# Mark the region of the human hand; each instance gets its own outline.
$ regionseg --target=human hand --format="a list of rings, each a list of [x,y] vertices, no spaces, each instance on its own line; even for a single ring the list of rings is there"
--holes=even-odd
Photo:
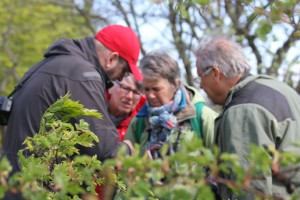
[[[128,146],[130,151],[130,155],[133,155],[135,151],[133,145],[130,140],[125,140],[123,141],[126,145],[127,143],[127,147]]]

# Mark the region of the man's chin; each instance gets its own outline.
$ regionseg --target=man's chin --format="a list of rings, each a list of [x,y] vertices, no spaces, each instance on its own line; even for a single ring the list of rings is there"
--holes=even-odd
[[[223,106],[219,104],[218,103],[213,101],[212,99],[207,96],[206,99],[206,105],[208,105],[210,107],[215,111],[219,113],[221,113],[223,108]]]
[[[131,106],[125,105],[123,105],[122,110],[122,112],[126,113],[130,113],[131,111]]]
[[[117,77],[112,76],[108,76],[111,81],[118,81],[116,80],[120,81],[122,80]]]
[[[109,80],[114,81],[119,80],[119,81],[123,78],[120,76],[115,75],[117,74],[111,73],[106,73],[106,74],[109,79]]]

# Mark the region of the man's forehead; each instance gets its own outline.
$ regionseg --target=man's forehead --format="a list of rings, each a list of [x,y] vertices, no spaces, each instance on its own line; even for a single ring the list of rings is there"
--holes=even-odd
[[[128,76],[129,77],[124,77],[120,83],[124,86],[128,86],[132,87],[137,88],[137,84],[136,83],[133,79],[132,77]]]

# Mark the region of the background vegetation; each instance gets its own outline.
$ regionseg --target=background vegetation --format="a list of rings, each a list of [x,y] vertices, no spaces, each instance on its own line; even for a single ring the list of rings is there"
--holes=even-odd
[[[117,23],[132,27],[137,33],[141,41],[141,57],[151,50],[159,48],[169,51],[179,62],[182,69],[182,77],[188,84],[193,85],[192,80],[195,75],[195,61],[193,50],[203,38],[220,35],[227,35],[243,45],[252,65],[252,72],[272,75],[294,87],[300,94],[300,63],[300,41],[300,5],[299,0],[173,0],[33,0],[0,0],[0,7],[0,45],[0,95],[10,93],[24,73],[35,63],[42,59],[43,53],[51,43],[61,37],[76,38],[92,36],[100,29],[106,25]],[[0,127],[0,142],[3,135],[4,127]]]
[[[0,94],[7,94],[11,91],[25,71],[42,58],[44,52],[49,45],[60,37],[79,38],[86,36],[92,36],[105,25],[116,23],[132,27],[137,33],[142,43],[141,52],[141,57],[151,50],[158,48],[168,50],[180,63],[182,67],[182,75],[186,82],[193,85],[192,79],[195,75],[194,56],[192,52],[202,38],[220,35],[227,35],[241,43],[245,48],[253,67],[252,72],[273,75],[288,83],[300,92],[299,67],[300,53],[297,49],[300,45],[299,41],[300,37],[300,5],[299,0],[193,0],[168,0],[47,0],[1,0],[0,5],[1,16],[0,21],[0,73]]]
[[[194,64],[192,50],[203,37],[225,34],[242,43],[251,56],[253,67],[253,72],[269,74],[276,76],[282,75],[284,81],[289,82],[294,74],[290,69],[298,63],[299,67],[299,52],[295,50],[299,45],[300,32],[299,23],[299,16],[300,10],[299,0],[223,0],[187,0],[183,1],[161,0],[152,1],[144,0],[111,0],[29,0],[25,1],[19,0],[4,0],[0,2],[2,16],[0,20],[1,45],[0,70],[1,86],[0,93],[8,93],[28,68],[34,63],[41,59],[44,51],[50,43],[61,37],[79,38],[86,36],[91,36],[105,25],[116,23],[122,24],[132,27],[139,35],[142,45],[141,52],[142,56],[149,51],[156,48],[168,49],[177,56],[183,67],[183,73],[188,83],[193,84],[192,80]],[[299,83],[299,77],[295,82],[295,88]]]
[[[62,97],[49,107],[43,116],[41,122],[39,132],[32,137],[28,137],[24,142],[24,149],[20,150],[18,154],[22,170],[6,180],[12,167],[5,158],[0,161],[0,200],[8,189],[12,192],[21,192],[23,197],[28,200],[53,199],[77,199],[93,200],[97,199],[95,192],[95,183],[104,185],[103,190],[110,195],[117,191],[116,199],[131,200],[152,200],[165,199],[180,200],[185,199],[204,200],[214,200],[213,185],[223,184],[231,188],[237,194],[244,192],[252,192],[259,200],[284,200],[278,196],[267,194],[249,187],[252,179],[261,179],[262,174],[270,176],[283,184],[290,195],[290,200],[300,199],[300,190],[296,190],[296,185],[291,179],[300,168],[300,155],[289,152],[279,153],[272,146],[259,147],[251,145],[249,154],[245,155],[249,163],[247,167],[240,166],[238,155],[224,153],[220,154],[217,147],[210,149],[204,147],[202,141],[192,132],[186,133],[189,137],[179,143],[180,151],[168,156],[168,142],[162,147],[160,159],[150,160],[148,156],[139,157],[139,145],[135,146],[136,153],[132,156],[126,156],[124,148],[120,150],[117,158],[108,160],[102,163],[94,156],[80,155],[79,146],[92,147],[94,141],[101,140],[88,129],[89,125],[82,118],[78,124],[73,125],[68,122],[70,118],[76,118],[82,116],[88,116],[101,118],[101,114],[94,110],[85,109],[82,105],[69,99],[69,95]],[[219,175],[235,172],[236,180],[229,180]],[[300,148],[300,142],[295,143],[295,148]],[[25,151],[32,156],[26,156],[22,154]],[[106,194],[104,199],[111,200]]]

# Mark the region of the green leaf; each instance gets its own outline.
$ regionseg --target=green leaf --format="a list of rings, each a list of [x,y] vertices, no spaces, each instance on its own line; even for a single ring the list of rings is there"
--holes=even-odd
[[[12,170],[12,166],[11,166],[9,161],[8,161],[7,157],[3,156],[0,161],[0,175],[2,176],[4,176],[2,175],[7,176],[10,171]]]
[[[1,200],[4,196],[6,191],[8,190],[8,186],[6,186],[0,185],[0,198]]]
[[[150,195],[153,196],[153,192],[151,191],[149,186],[146,182],[142,181],[138,181],[136,185],[136,188],[135,193],[140,196],[145,196],[146,194],[146,196]]]
[[[269,34],[272,29],[272,24],[270,22],[263,20],[261,20],[258,24],[258,26],[256,30],[256,33],[258,37],[265,41],[267,39],[267,35]]]
[[[210,2],[210,0],[196,0],[196,4],[197,3],[201,5],[208,5]]]

